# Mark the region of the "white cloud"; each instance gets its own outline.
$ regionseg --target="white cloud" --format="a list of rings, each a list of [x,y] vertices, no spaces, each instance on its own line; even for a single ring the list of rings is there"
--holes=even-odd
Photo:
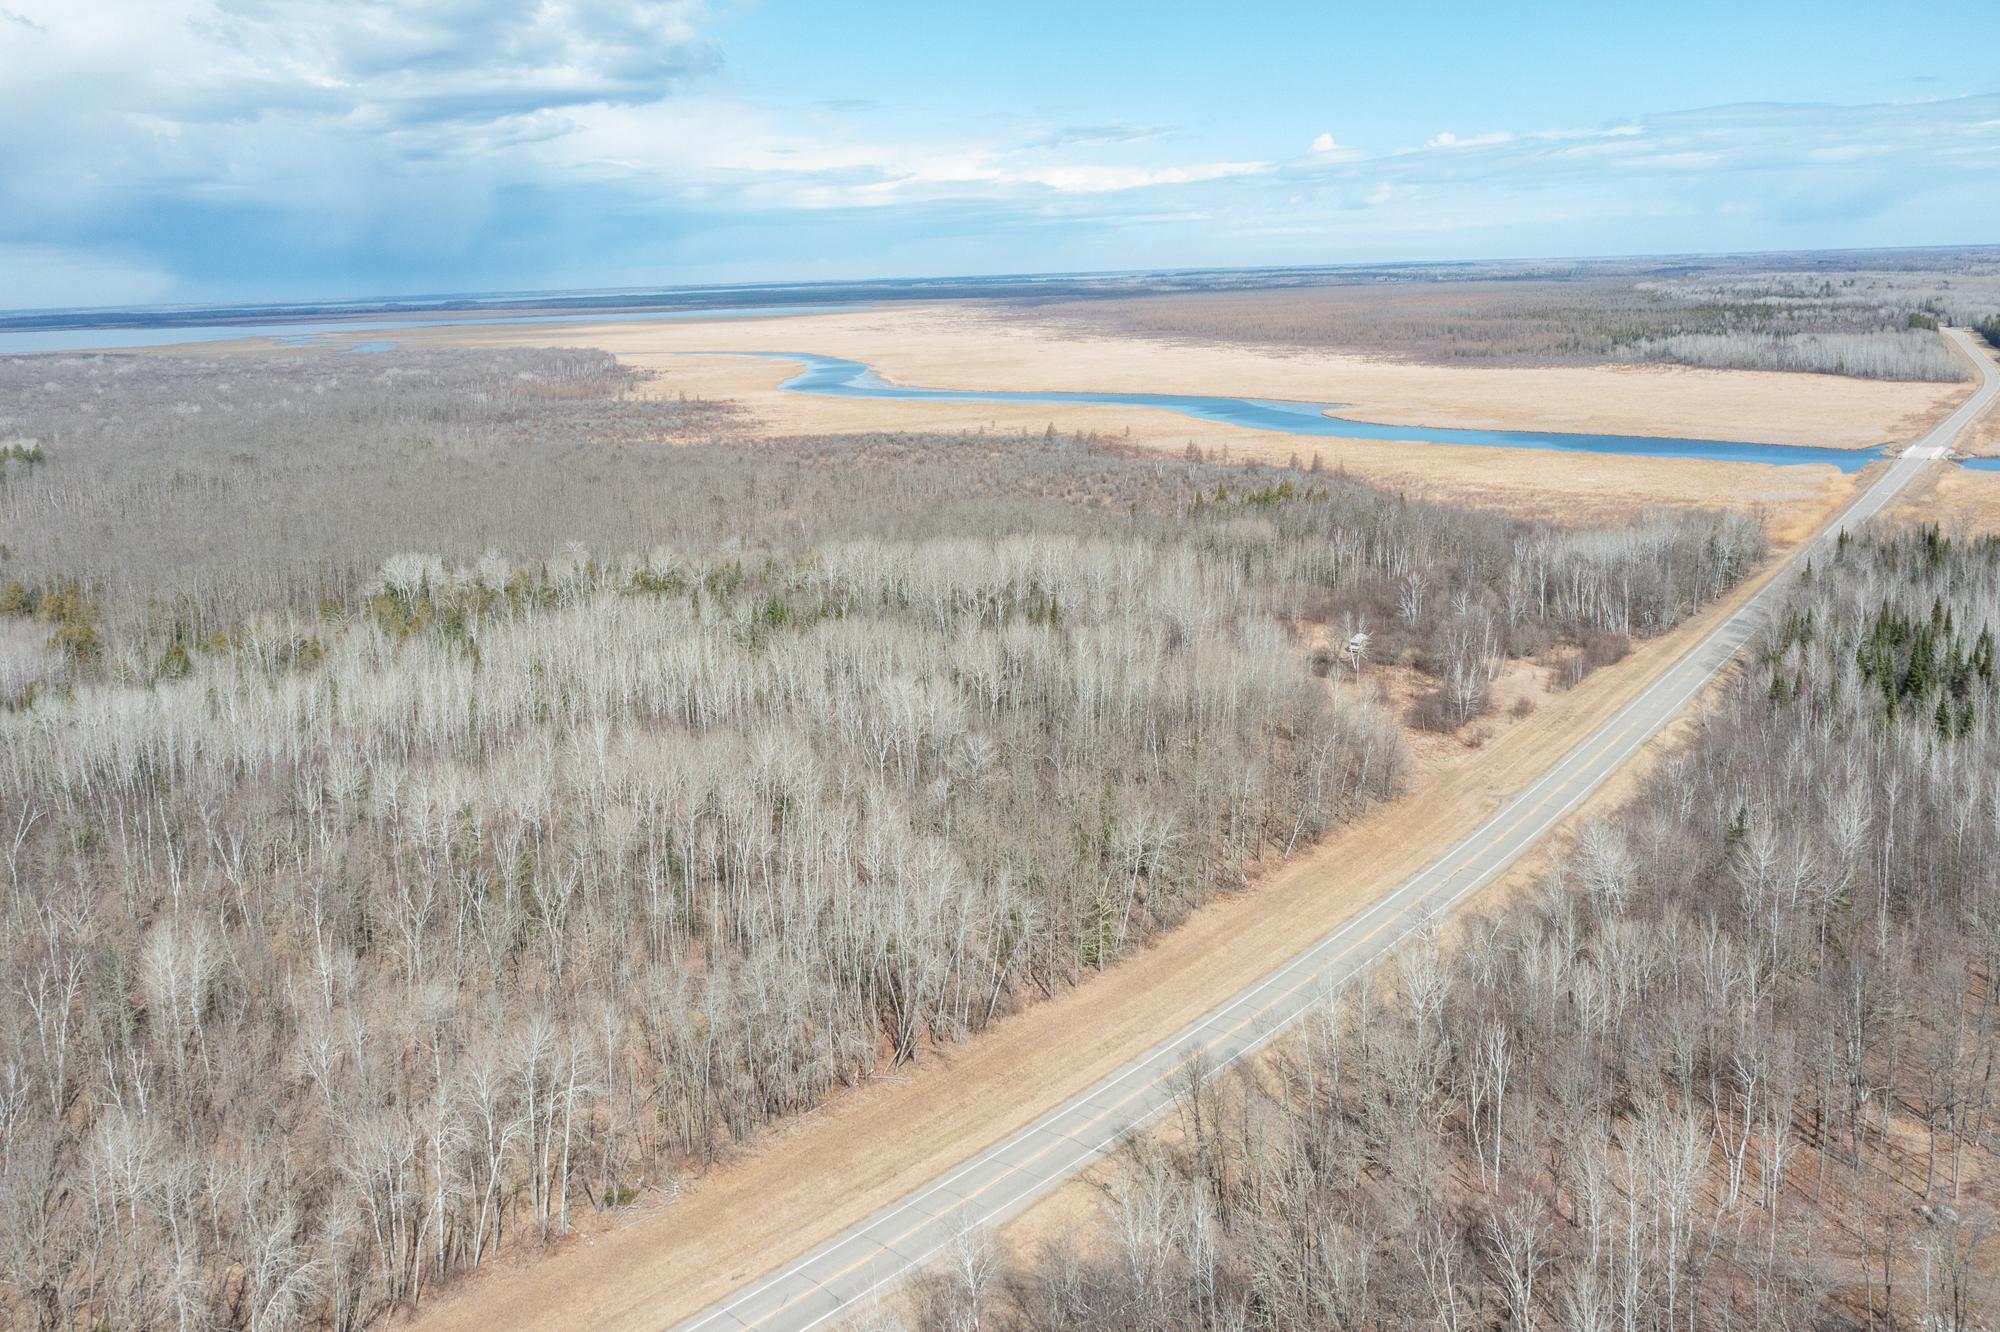
[[[0,42],[0,124],[36,126],[36,133],[0,135],[0,219],[48,226],[161,197],[198,198],[318,214],[332,204],[336,218],[368,206],[354,197],[365,182],[378,197],[409,178],[456,179],[458,191],[479,193],[506,165],[498,160],[526,127],[571,107],[657,102],[717,62],[698,29],[706,9],[696,0],[459,0],[447,5],[390,0],[9,0],[30,31]]]
[[[1424,148],[1378,152],[1330,163],[1314,157],[1287,163],[1272,179],[1285,190],[1254,199],[1240,189],[1232,195],[1235,235],[1291,244],[1359,248],[1368,254],[1408,254],[1419,236],[1437,237],[1420,252],[1580,252],[1585,245],[1604,250],[1768,248],[1927,242],[1977,235],[1972,227],[1948,220],[1965,214],[1967,202],[2000,190],[2000,127],[1983,125],[2000,107],[2000,95],[1949,103],[1828,105],[1751,104],[1658,114],[1601,128],[1436,135]],[[1752,213],[1734,206],[1745,197],[1761,201]]]
[[[741,197],[761,207],[816,209],[869,207],[952,198],[997,200],[1039,193],[1091,195],[1187,185],[1270,172],[1274,164],[1260,161],[1078,161],[1038,146],[968,140],[952,143],[872,137],[844,131],[804,130],[767,110],[740,103],[680,98],[647,106],[577,108],[563,113],[567,131],[534,146],[545,175],[613,181],[664,203],[699,192],[709,202]]]
[[[1230,177],[1260,174],[1271,169],[1270,164],[1258,162],[1213,162],[1154,168],[1127,166],[1077,166],[1019,172],[1000,172],[996,179],[1038,183],[1061,191],[1090,193],[1220,180]]]
[[[201,80],[200,99],[235,113],[246,93],[262,106],[289,84],[313,109],[340,110],[388,125],[492,116],[584,102],[652,101],[716,63],[716,53],[701,39],[697,24],[707,15],[698,0],[464,0],[444,6],[409,0],[209,0],[191,5],[189,21],[221,76]]]
[[[1254,160],[1255,147],[1188,149],[1196,133],[1081,113],[1076,123],[1025,117],[953,120],[852,101],[792,109],[723,98],[703,3],[676,0],[0,0],[0,123],[33,131],[0,134],[0,303],[134,299],[162,290],[194,218],[230,215],[276,251],[404,252],[413,267],[474,251],[493,228],[567,239],[565,213],[618,216],[655,239],[680,217],[720,235],[737,219],[816,211],[815,227],[845,225],[840,209],[919,232],[937,222],[956,239],[1058,228],[1176,227],[1214,247],[1189,256],[1223,258],[1234,236],[1480,235],[1595,218],[1605,235],[1636,236],[1659,218],[1721,216],[1726,200],[1763,199],[1761,218],[1846,219],[1993,188],[2000,173],[2000,97],[1859,106],[1733,105],[1619,121],[1601,129],[1552,128],[1407,137],[1394,150],[1357,149],[1322,131],[1303,153],[1274,142],[1274,161]],[[81,235],[106,237],[101,252],[67,244]],[[563,202],[536,218],[536,198]],[[639,266],[638,250],[605,262]]]
[[[1109,122],[1100,124],[1068,125],[1038,133],[1026,141],[1029,148],[1053,149],[1133,144],[1166,137],[1174,131],[1163,126],[1130,125],[1123,122]]]
[[[263,208],[293,217],[320,239],[382,235],[417,246],[464,233],[492,215],[505,188],[606,186],[656,206],[757,209],[863,207],[937,198],[1105,194],[1194,184],[1270,170],[1268,162],[1161,159],[1169,128],[1112,121],[1071,125],[1022,138],[999,129],[942,137],[919,126],[871,138],[839,107],[808,117],[693,95],[693,82],[719,59],[703,36],[703,0],[155,0],[137,9],[126,0],[7,0],[48,33],[0,45],[0,123],[39,125],[40,134],[0,136],[0,240],[14,230],[57,235],[81,220],[170,198],[213,207]]]
[[[1429,149],[1450,148],[1465,149],[1509,143],[1516,137],[1513,133],[1504,131],[1466,137],[1462,137],[1450,131],[1444,131],[1425,142],[1424,147]],[[1558,132],[1547,137],[1568,137]]]

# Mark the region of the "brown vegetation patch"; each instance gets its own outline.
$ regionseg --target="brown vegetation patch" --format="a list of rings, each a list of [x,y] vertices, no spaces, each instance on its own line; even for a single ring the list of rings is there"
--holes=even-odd
[[[1978,471],[1944,464],[1913,484],[1890,511],[1893,518],[1904,523],[1938,523],[1948,531],[1969,535],[2000,533],[2000,472]]]

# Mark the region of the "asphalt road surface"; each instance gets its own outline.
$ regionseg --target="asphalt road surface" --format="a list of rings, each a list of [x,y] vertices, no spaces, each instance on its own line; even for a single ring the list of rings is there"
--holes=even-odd
[[[1794,554],[1790,566],[1538,780],[1511,798],[1471,835],[1369,909],[1235,997],[1032,1124],[680,1326],[680,1332],[720,1332],[747,1327],[766,1332],[802,1332],[828,1323],[924,1264],[968,1230],[1001,1222],[1059,1184],[1169,1104],[1176,1070],[1197,1055],[1217,1069],[1245,1056],[1426,924],[1493,880],[1657,734],[1760,631],[1804,557],[1823,553],[1840,530],[1859,526],[1886,506],[1918,474],[1948,454],[1959,431],[1993,399],[2000,379],[1962,331],[1950,332],[1980,366],[1985,381],[1970,399],[1922,440],[1906,449],[1817,539]]]

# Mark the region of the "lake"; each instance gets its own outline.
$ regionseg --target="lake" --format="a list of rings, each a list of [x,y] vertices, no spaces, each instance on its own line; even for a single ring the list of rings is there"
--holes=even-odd
[[[498,325],[561,325],[752,318],[828,313],[858,307],[834,305],[772,306],[656,311],[611,311],[590,314],[468,315],[417,318],[298,321],[258,324],[227,324],[109,328],[66,328],[0,330],[0,354],[27,354],[171,346],[251,338],[271,338],[306,346],[327,335],[360,332],[381,332],[421,328]],[[384,350],[383,344],[364,344],[370,350]]]

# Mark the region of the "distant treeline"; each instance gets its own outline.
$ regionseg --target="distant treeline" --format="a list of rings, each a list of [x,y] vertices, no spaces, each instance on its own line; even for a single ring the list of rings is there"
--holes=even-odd
[[[1157,338],[1321,348],[1440,364],[1575,365],[1661,362],[1711,368],[1827,373],[1874,379],[1949,382],[1967,377],[1964,364],[1935,333],[1941,322],[1968,323],[2000,299],[2000,262],[1967,256],[1931,270],[1768,271],[1696,266],[1681,271],[1613,277],[1588,266],[1569,272],[1544,271],[1502,282],[1481,274],[1435,274],[1427,281],[1248,287],[1100,296],[1024,307],[1022,315],[1075,328]]]
[[[583,291],[486,296],[475,293],[425,298],[384,297],[377,300],[44,311],[0,313],[0,330],[91,328],[145,328],[396,317],[491,316],[532,313],[597,312],[610,317],[659,311],[930,300],[1058,300],[1169,293],[1345,285],[1396,285],[1407,288],[1443,281],[1508,282],[1618,276],[1645,278],[1769,271],[1820,276],[1858,272],[1976,272],[1993,263],[2000,251],[1988,246],[1923,250],[1841,251],[1662,257],[1165,270],[1133,272],[999,275],[671,288],[610,292]]]

